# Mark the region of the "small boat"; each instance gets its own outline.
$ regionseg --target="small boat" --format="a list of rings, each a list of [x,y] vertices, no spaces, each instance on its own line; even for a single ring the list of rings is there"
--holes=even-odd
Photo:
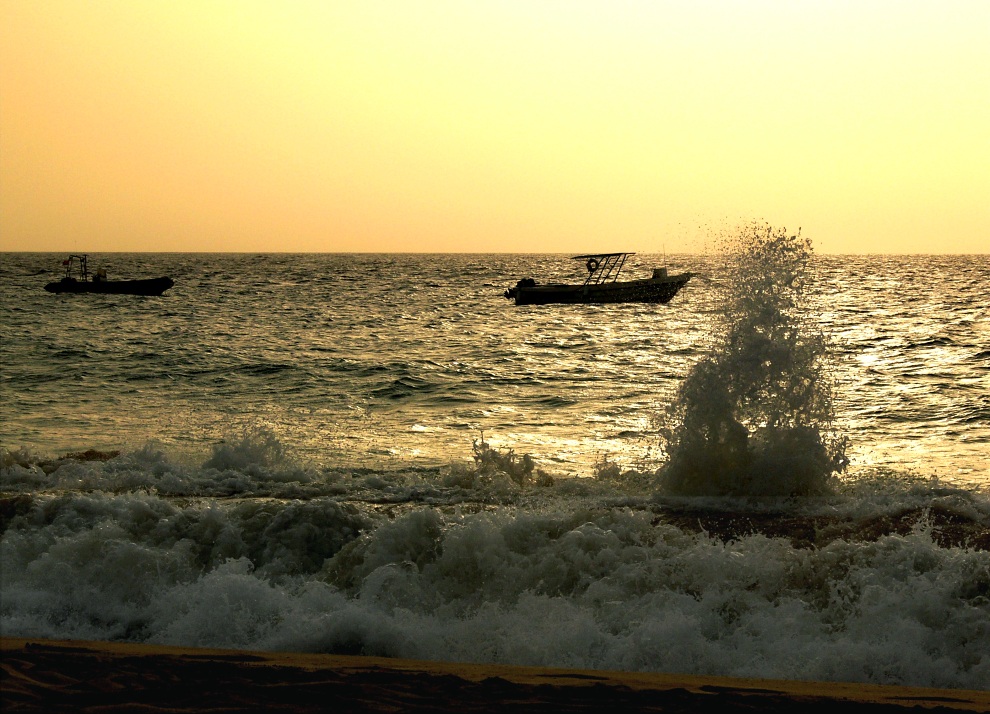
[[[619,282],[618,277],[627,257],[635,253],[607,253],[600,254],[573,256],[573,260],[583,260],[589,274],[583,284],[550,284],[540,285],[530,278],[521,279],[516,286],[505,291],[504,296],[508,299],[514,299],[516,305],[612,303],[668,303],[693,275],[689,272],[669,276],[666,267],[654,269],[652,277],[643,279]]]
[[[62,264],[65,269],[65,275],[60,281],[48,283],[44,289],[52,293],[93,293],[159,296],[174,285],[174,281],[168,277],[131,280],[108,280],[104,269],[98,269],[95,275],[90,279],[87,266],[87,255],[70,255]],[[78,277],[73,276],[73,266],[78,263]]]

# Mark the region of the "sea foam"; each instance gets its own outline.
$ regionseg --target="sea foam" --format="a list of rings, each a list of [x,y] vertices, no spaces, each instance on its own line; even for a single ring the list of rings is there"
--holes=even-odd
[[[1,629],[4,635],[134,641],[176,645],[329,652],[446,660],[980,688],[990,674],[990,560],[984,536],[990,517],[990,501],[982,495],[928,480],[860,480],[841,484],[833,494],[726,512],[739,499],[655,496],[648,480],[565,479],[536,487],[490,473],[490,464],[457,467],[478,477],[452,479],[446,470],[309,473],[304,498],[280,498],[284,475],[298,468],[288,450],[271,480],[259,480],[249,495],[215,496],[210,480],[231,484],[251,481],[252,465],[192,465],[173,463],[167,451],[144,450],[77,464],[87,478],[64,464],[47,476],[60,485],[46,492],[31,487],[3,502]],[[185,485],[183,496],[120,487],[122,471],[131,483],[160,483],[179,473]],[[37,465],[11,464],[3,470],[9,493],[22,473],[46,475]],[[821,536],[814,547],[802,544],[815,531]],[[738,523],[715,527],[719,517]]]

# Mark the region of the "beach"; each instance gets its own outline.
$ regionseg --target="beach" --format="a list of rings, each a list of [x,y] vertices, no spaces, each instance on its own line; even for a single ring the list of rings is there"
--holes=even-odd
[[[332,709],[337,712],[410,712],[433,711],[492,712],[513,709],[529,711],[584,712],[606,708],[639,712],[689,712],[708,706],[724,712],[832,711],[840,705],[844,712],[947,711],[990,712],[990,692],[844,683],[811,682],[467,664],[349,656],[185,648],[119,643],[1,638],[2,672],[0,699],[4,712],[57,711],[103,712],[108,711],[183,712],[263,710],[285,712],[302,712]]]

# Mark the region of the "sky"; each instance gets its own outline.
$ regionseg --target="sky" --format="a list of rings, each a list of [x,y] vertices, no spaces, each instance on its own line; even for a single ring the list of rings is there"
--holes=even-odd
[[[350,0],[0,0],[0,251],[473,252],[491,253],[698,252],[715,230],[755,221],[799,231],[822,253],[990,253],[990,3],[985,0]]]

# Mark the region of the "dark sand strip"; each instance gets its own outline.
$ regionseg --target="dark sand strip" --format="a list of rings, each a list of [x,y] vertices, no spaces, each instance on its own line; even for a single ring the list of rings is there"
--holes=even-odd
[[[346,656],[213,650],[99,642],[72,642],[1,638],[0,704],[4,713],[29,711],[118,712],[224,712],[257,711],[292,712],[503,712],[508,710],[555,713],[613,711],[640,712],[694,712],[710,707],[719,712],[871,712],[990,712],[990,691],[948,690],[839,683],[820,683],[444,663]]]

